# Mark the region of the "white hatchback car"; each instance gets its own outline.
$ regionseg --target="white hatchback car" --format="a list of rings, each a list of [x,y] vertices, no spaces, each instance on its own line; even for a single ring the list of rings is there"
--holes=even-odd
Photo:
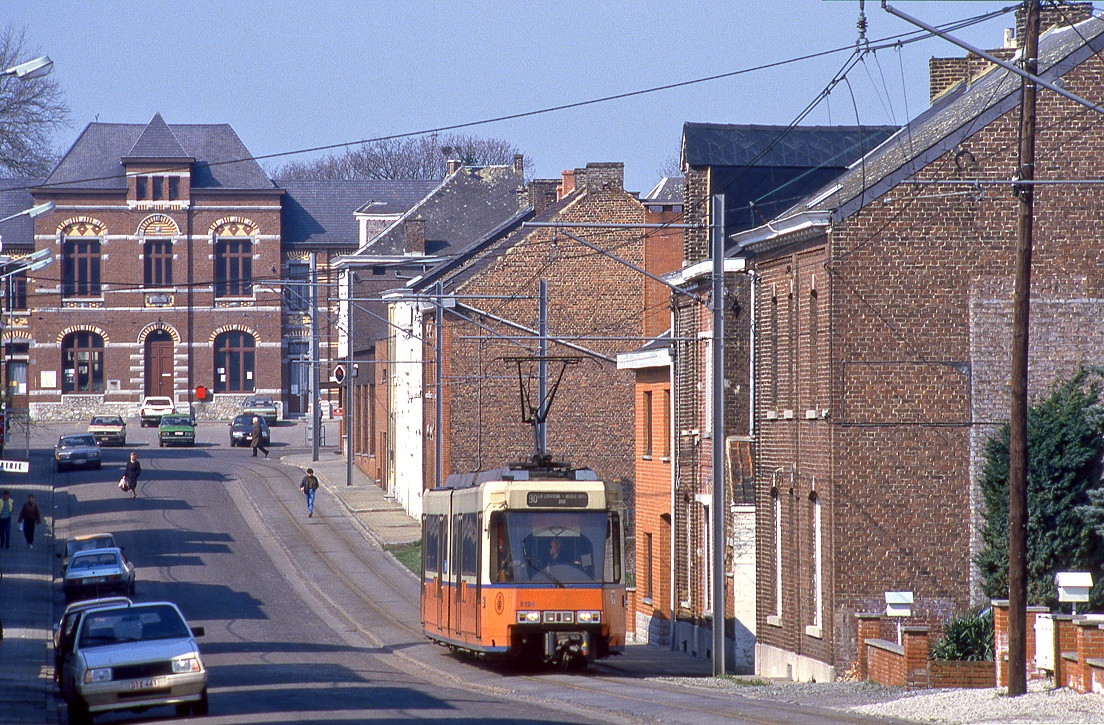
[[[202,661],[195,638],[204,635],[203,627],[191,628],[175,604],[163,602],[108,604],[87,610],[81,619],[72,644],[72,652],[64,660],[60,681],[62,695],[69,707],[69,723],[89,724],[97,713],[125,710],[141,711],[152,707],[174,705],[178,715],[206,716],[208,711],[207,671]]]
[[[158,426],[163,415],[170,415],[176,413],[176,407],[172,398],[163,396],[146,396],[140,406],[139,413],[140,423],[141,427]]]

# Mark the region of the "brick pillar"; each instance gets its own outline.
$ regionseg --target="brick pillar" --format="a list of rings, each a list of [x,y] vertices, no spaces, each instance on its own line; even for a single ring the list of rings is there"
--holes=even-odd
[[[1048,612],[1048,608],[1043,606],[1030,606],[1026,608],[1026,647],[1027,673],[1028,679],[1041,679],[1044,675],[1036,668],[1035,661],[1037,650],[1035,627],[1037,615]]]
[[[1063,652],[1076,650],[1076,633],[1072,623],[1072,615],[1054,614],[1052,617],[1054,628],[1054,687],[1066,687],[1068,672],[1062,657]]]
[[[1087,618],[1075,617],[1073,621],[1076,632],[1077,667],[1078,673],[1074,680],[1075,688],[1082,693],[1090,693],[1092,688],[1091,675],[1091,669],[1086,660],[1090,658],[1101,658],[1104,654],[1104,631],[1100,627],[1100,620],[1096,618]]]
[[[911,625],[901,627],[902,645],[904,651],[905,681],[906,689],[929,689],[928,661],[929,649],[929,637],[930,627]]]
[[[992,599],[991,603],[993,611],[994,629],[994,658],[997,687],[1007,687],[1008,683],[1008,617],[1009,603],[1007,599]]]
[[[869,670],[866,640],[880,638],[882,613],[856,613],[857,625],[857,673],[860,681],[866,681],[869,677]]]

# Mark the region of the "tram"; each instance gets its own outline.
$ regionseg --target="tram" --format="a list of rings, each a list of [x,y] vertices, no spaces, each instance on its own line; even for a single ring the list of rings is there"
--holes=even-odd
[[[487,658],[576,666],[623,651],[625,641],[626,601],[622,555],[624,502],[620,485],[601,482],[591,470],[545,460],[482,472],[450,475],[442,487],[424,492],[423,535],[422,620],[425,636],[441,645]]]

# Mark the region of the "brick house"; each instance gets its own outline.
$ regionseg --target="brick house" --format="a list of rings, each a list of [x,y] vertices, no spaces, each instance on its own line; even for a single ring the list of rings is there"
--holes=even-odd
[[[616,367],[616,355],[634,348],[644,341],[641,311],[645,278],[623,265],[576,242],[556,228],[523,228],[489,234],[452,260],[408,286],[409,300],[397,300],[392,306],[392,321],[402,319],[427,346],[421,389],[392,397],[392,404],[416,407],[424,422],[423,487],[432,487],[436,480],[436,372],[432,351],[438,340],[431,309],[421,309],[417,300],[441,284],[447,297],[443,330],[442,473],[478,470],[532,457],[534,448],[532,428],[522,421],[518,370],[510,358],[535,356],[539,279],[548,280],[550,355],[578,359],[567,367],[548,422],[548,450],[557,459],[591,467],[605,480],[623,482],[631,502],[633,472],[633,375]],[[622,163],[592,163],[555,181],[539,180],[528,183],[525,203],[536,222],[643,223],[644,205],[624,189]],[[588,229],[577,234],[637,264],[643,264],[643,236],[638,229]],[[521,379],[534,385],[535,365],[522,367]],[[550,364],[550,377],[559,374],[557,364]],[[412,337],[393,331],[393,340]]]
[[[390,400],[409,394],[410,381],[416,381],[414,394],[420,396],[422,350],[418,338],[393,337],[394,324],[404,325],[405,307],[397,318],[385,295],[455,257],[470,242],[497,230],[515,228],[527,214],[518,191],[524,188],[523,157],[518,154],[511,165],[467,166],[458,161],[449,161],[446,179],[429,182],[406,182],[409,192],[421,191],[415,198],[391,199],[375,196],[356,213],[362,236],[355,252],[337,260],[336,267],[344,271],[341,296],[348,301],[351,280],[353,348],[359,374],[354,378],[353,441],[356,465],[399,501],[420,506],[423,455],[421,407],[391,406]],[[339,343],[338,358],[348,358],[347,340]],[[343,300],[341,317],[348,320],[350,306]]]
[[[668,280],[708,299],[712,273],[709,240],[713,195],[725,195],[725,226],[729,233],[751,228],[767,214],[785,209],[796,199],[843,173],[851,162],[886,138],[894,130],[886,127],[799,127],[686,123],[683,131],[681,159],[685,177],[685,222],[700,226],[685,230],[684,267]],[[711,657],[712,632],[710,507],[712,503],[712,311],[689,296],[675,295],[672,301],[674,380],[673,512],[672,585],[672,647],[698,656]],[[743,258],[726,259],[725,382],[725,449],[728,510],[726,514],[726,585],[727,657],[730,670],[751,672],[754,662],[756,594],[755,513],[752,479],[751,371],[751,277],[744,271]]]
[[[27,276],[25,295],[12,299],[8,347],[15,359],[25,358],[28,402],[32,417],[39,419],[83,419],[95,411],[133,412],[143,395],[169,395],[182,404],[192,402],[195,386],[204,385],[215,393],[212,401],[198,406],[198,414],[225,417],[246,394],[257,392],[282,398],[280,290],[258,284],[281,268],[281,190],[274,185],[228,125],[171,125],[156,114],[148,124],[90,123],[42,185],[31,190],[35,203],[54,201],[56,209],[34,220],[33,250],[50,250],[56,262]]]
[[[672,430],[670,326],[670,289],[657,282],[645,279],[642,311],[643,334],[652,339],[642,347],[617,355],[618,369],[634,370],[635,426],[634,482],[635,486],[635,596],[630,598],[629,622],[637,641],[663,646],[669,644],[671,619],[670,578],[672,467]],[[672,227],[646,229],[643,268],[659,277],[682,267],[682,228]],[[676,224],[682,221],[684,181],[681,177],[663,179],[640,199],[645,209],[645,224]]]
[[[819,680],[835,678],[855,661],[856,613],[884,608],[884,591],[913,591],[913,624],[935,624],[977,601],[973,560],[981,502],[976,482],[986,439],[1008,417],[1012,286],[1017,202],[1009,183],[1017,164],[1020,79],[1009,71],[967,62],[976,72],[947,88],[944,73],[933,73],[932,106],[836,180],[766,225],[735,235],[740,248],[755,255],[757,320],[755,382],[757,549],[757,673]],[[1104,198],[1096,185],[1036,185],[1029,392],[1034,396],[1079,364],[1104,362],[1104,282],[1097,230],[1104,221]],[[1069,100],[1039,90],[1036,180],[1099,179],[1104,138],[1096,115]],[[1096,55],[1104,45],[1104,22],[1089,18],[1076,27],[1051,29],[1040,41],[1040,73],[1084,99],[1104,94],[1104,72]]]

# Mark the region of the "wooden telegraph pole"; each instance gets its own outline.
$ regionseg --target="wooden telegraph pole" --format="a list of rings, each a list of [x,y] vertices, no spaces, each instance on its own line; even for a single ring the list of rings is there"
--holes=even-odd
[[[1009,584],[1008,643],[1008,695],[1015,696],[1026,694],[1026,604],[1027,582],[1026,553],[1027,505],[1027,387],[1031,265],[1032,251],[1034,171],[1036,118],[1036,84],[1025,77],[1022,81],[1022,96],[1018,180],[1025,182],[1015,187],[1019,202],[1013,313],[1010,427],[1009,519],[1008,580]],[[1038,40],[1040,23],[1039,0],[1024,0],[1026,15],[1026,29],[1022,52],[1023,69],[1032,76],[1037,75]]]

